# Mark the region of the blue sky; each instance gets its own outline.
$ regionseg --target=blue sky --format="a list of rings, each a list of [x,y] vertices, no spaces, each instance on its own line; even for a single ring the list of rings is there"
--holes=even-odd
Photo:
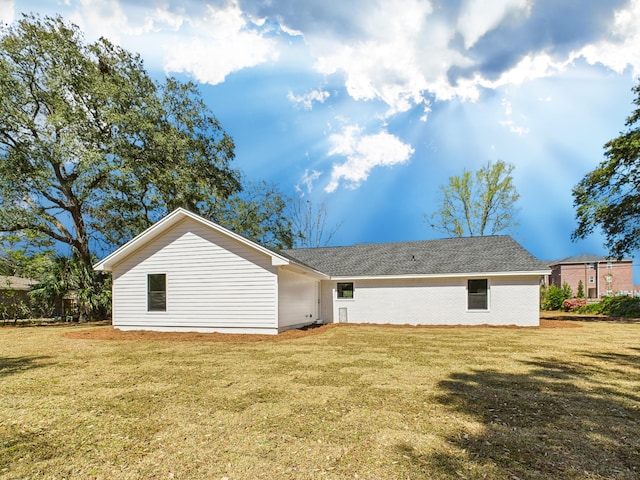
[[[22,13],[59,14],[81,27],[88,41],[103,36],[142,56],[150,73],[157,78],[167,74],[197,82],[209,107],[236,143],[236,165],[252,179],[275,181],[286,194],[326,203],[332,224],[342,223],[331,244],[346,245],[357,243],[441,238],[442,234],[431,229],[423,218],[438,208],[438,187],[465,169],[476,170],[491,159],[513,163],[515,186],[520,194],[518,226],[509,233],[540,259],[557,259],[583,253],[606,254],[600,234],[574,244],[569,238],[576,224],[570,189],[603,159],[603,144],[625,130],[624,121],[632,110],[632,91],[640,72],[640,0],[430,0],[358,1],[310,0],[303,1],[186,0],[0,0],[0,20],[11,23]],[[640,267],[634,266],[635,283],[640,285]]]

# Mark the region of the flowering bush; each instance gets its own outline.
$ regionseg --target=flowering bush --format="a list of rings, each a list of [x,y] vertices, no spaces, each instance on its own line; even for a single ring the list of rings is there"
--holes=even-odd
[[[573,299],[568,299],[564,300],[562,306],[563,306],[563,310],[567,312],[572,312],[579,308],[584,306],[587,305],[587,300],[582,298],[571,298]]]

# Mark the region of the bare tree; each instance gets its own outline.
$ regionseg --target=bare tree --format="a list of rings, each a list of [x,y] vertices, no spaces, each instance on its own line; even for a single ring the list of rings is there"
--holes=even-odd
[[[292,202],[292,212],[291,221],[294,234],[294,246],[298,248],[315,248],[327,246],[341,226],[343,222],[333,225],[328,225],[328,211],[326,203],[324,201],[319,204],[315,204],[311,201],[299,196]]]

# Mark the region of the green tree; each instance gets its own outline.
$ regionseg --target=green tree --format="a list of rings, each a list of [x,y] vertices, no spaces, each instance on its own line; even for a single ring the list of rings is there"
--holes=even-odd
[[[511,164],[499,160],[494,163],[490,161],[474,174],[465,169],[462,175],[449,177],[449,184],[439,187],[443,202],[438,210],[429,217],[431,227],[453,237],[494,235],[517,225],[515,217],[517,213],[516,203],[519,197],[513,182],[512,173],[515,167]]]
[[[287,214],[289,200],[279,189],[275,184],[264,181],[252,182],[246,181],[242,190],[235,193],[228,198],[226,202],[210,203],[201,209],[202,214],[228,228],[270,247],[279,249],[290,248],[293,244],[292,224]]]
[[[7,233],[0,233],[0,275],[15,276],[33,279],[38,279],[49,269],[50,259],[53,255],[53,242],[48,238],[34,232],[26,231],[21,232]]]
[[[586,238],[597,228],[601,229],[605,236],[605,245],[613,257],[620,258],[640,248],[640,83],[633,88],[636,97],[634,103],[638,108],[627,118],[625,126],[629,129],[604,145],[606,159],[584,177],[573,189],[574,203],[578,225],[572,235],[573,240]]]
[[[77,26],[65,22],[62,18],[26,15],[11,26],[3,27],[0,39],[0,232],[32,232],[69,246],[84,272],[87,290],[95,283],[90,275],[94,249],[112,250],[177,207],[183,207],[200,214],[224,211],[227,222],[234,218],[230,212],[245,208],[240,172],[230,167],[234,156],[234,144],[204,103],[195,85],[168,78],[162,83],[154,82],[146,72],[140,57],[112,44],[104,38],[92,43],[86,43]],[[275,244],[291,245],[291,235],[280,218],[285,204],[267,203],[259,228],[272,231]],[[253,234],[257,226],[248,221],[237,225],[241,233]]]
[[[585,297],[584,290],[584,285],[582,280],[579,280],[577,288],[576,298],[583,298]]]

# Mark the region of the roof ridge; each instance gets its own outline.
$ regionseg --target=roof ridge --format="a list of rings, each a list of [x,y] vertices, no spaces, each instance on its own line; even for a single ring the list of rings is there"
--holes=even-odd
[[[453,237],[449,237],[433,239],[410,240],[383,242],[360,242],[350,245],[320,246],[322,247],[302,247],[286,249],[282,249],[281,251],[315,250],[314,251],[325,249],[341,249],[352,248],[362,246],[387,246],[396,245],[419,244],[440,242],[470,240],[476,240],[494,238],[507,238],[517,243],[511,236],[506,234],[504,235],[489,235],[475,236]]]

